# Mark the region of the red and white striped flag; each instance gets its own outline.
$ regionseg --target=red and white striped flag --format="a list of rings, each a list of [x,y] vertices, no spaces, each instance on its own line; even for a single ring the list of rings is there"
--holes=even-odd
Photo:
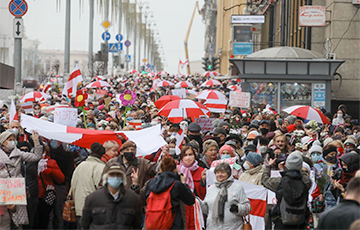
[[[175,139],[176,137],[176,155],[179,155],[181,152],[182,147],[184,138],[184,132],[185,128],[183,124],[180,129],[176,134]]]
[[[44,87],[42,91],[43,92],[47,94],[49,94],[49,90],[51,89],[51,84],[52,83],[48,82],[44,85]]]
[[[13,99],[11,99],[10,114],[10,119],[9,117],[10,122],[14,120],[18,120],[18,115],[15,104]]]
[[[70,98],[71,98],[70,94],[74,94],[72,95],[75,96],[77,89],[78,84],[82,82],[83,81],[83,77],[82,76],[79,68],[77,64],[70,76],[68,81],[65,86],[62,92],[64,94]]]
[[[256,152],[257,154],[261,155],[260,148],[260,141],[258,138],[257,143]]]
[[[21,103],[21,108],[24,109],[25,113],[28,113],[33,111],[33,102],[31,101],[29,102],[27,102]]]

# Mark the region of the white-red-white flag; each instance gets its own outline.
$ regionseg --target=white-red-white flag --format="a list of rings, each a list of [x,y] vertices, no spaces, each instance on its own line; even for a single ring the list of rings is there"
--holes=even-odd
[[[49,94],[50,88],[51,90],[51,83],[49,82],[47,82],[44,86],[43,90],[41,91],[47,94]]]
[[[257,142],[256,153],[260,155],[261,155],[260,148],[260,139],[258,139]]]
[[[176,137],[176,146],[175,151],[176,149],[176,155],[179,155],[181,152],[182,147],[183,143],[185,130],[185,126],[181,124],[180,129],[176,134],[175,139]]]
[[[74,97],[76,94],[78,84],[82,82],[83,81],[83,77],[82,76],[79,68],[78,65],[75,65],[75,67],[69,78],[69,79],[64,88],[62,92],[64,94],[70,98],[71,98],[70,94],[72,94]]]
[[[18,115],[15,104],[13,99],[11,99],[10,112],[10,119],[9,117],[10,122],[14,120],[18,120]]]
[[[188,60],[182,61],[180,58],[178,66],[178,74],[186,74],[186,69],[188,64]]]

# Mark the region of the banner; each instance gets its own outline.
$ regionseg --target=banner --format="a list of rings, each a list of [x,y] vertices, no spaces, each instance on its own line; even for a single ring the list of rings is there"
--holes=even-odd
[[[223,121],[223,119],[215,118],[195,118],[194,121],[195,123],[199,124],[203,133],[210,131],[212,131],[214,128],[214,124],[215,122],[219,122],[219,123]]]
[[[25,179],[23,178],[0,178],[0,205],[13,205],[11,204],[20,205],[27,205]]]
[[[250,104],[251,94],[247,92],[243,92],[233,91],[229,93],[231,94],[230,95],[229,104],[231,107],[235,107],[246,108],[250,107]]]
[[[54,115],[54,123],[59,124],[65,125],[67,126],[76,127],[78,115],[77,114],[77,108],[55,108]]]

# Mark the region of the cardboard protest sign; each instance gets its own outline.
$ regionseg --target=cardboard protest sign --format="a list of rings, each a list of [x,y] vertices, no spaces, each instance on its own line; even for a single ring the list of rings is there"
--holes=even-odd
[[[0,205],[13,205],[11,204],[20,205],[25,205],[27,204],[26,195],[26,190],[25,179],[23,178],[0,178]]]
[[[78,115],[77,112],[77,108],[55,108],[54,117],[54,123],[59,124],[65,125],[67,126],[76,127]]]
[[[105,105],[105,106],[108,110],[108,107],[111,101],[111,97],[108,97],[104,99]]]
[[[211,168],[215,168],[219,163],[227,163],[231,166],[233,166],[235,161],[235,157],[231,158],[217,160],[212,162],[211,167]]]
[[[216,121],[221,122],[223,121],[223,119],[213,118],[195,118],[194,122],[200,125],[201,129],[202,132],[206,132],[211,131],[214,129],[214,124]]]
[[[251,94],[247,92],[231,91],[230,94],[229,104],[231,107],[235,107],[246,108],[250,107],[250,104]]]

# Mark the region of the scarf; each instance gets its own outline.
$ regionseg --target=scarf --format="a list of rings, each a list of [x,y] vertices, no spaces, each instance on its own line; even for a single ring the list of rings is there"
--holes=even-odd
[[[181,159],[180,161],[180,165],[177,166],[177,170],[181,173],[183,173],[186,177],[186,184],[188,184],[192,192],[194,192],[194,183],[193,178],[191,172],[197,170],[199,168],[198,164],[199,163],[195,160],[193,164],[189,166],[185,165],[183,161]]]
[[[215,186],[218,188],[220,188],[220,190],[215,199],[213,208],[213,212],[212,216],[213,220],[217,222],[219,221],[223,222],[224,218],[225,209],[225,202],[227,201],[228,195],[227,189],[231,186],[234,181],[234,179],[231,175],[226,181],[221,182],[215,181]]]
[[[43,158],[38,162],[38,175],[40,175],[40,173],[47,169],[47,162],[49,158],[45,158],[47,157]]]

